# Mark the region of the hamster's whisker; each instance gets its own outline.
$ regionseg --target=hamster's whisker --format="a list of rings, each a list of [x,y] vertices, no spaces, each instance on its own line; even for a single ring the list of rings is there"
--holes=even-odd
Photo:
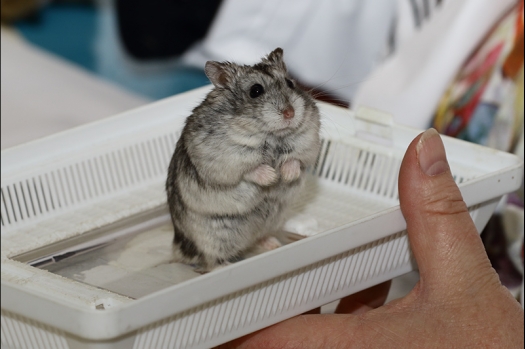
[[[372,76],[368,76],[365,78],[351,81],[347,84],[340,85],[340,86],[328,89],[321,89],[321,87],[325,85],[333,78],[331,78],[320,84],[315,87],[305,89],[305,91],[309,93],[315,99],[319,99],[319,97],[326,97],[330,99],[330,101],[337,102],[346,105],[351,104],[352,101],[350,99],[338,98],[334,92],[336,92],[355,85],[360,84],[367,81],[376,79],[377,77]]]
[[[328,94],[332,92],[338,91],[361,83],[366,81],[370,80],[369,78],[365,78],[365,79],[358,80],[349,82],[348,84],[344,84],[334,88],[322,90],[320,90],[316,93],[314,94]]]
[[[336,98],[329,94],[317,94],[311,97],[319,101],[323,101],[322,97],[324,97],[328,98],[328,101],[325,101],[325,102],[333,104],[337,103],[338,105],[342,105],[346,106],[349,104],[349,100],[347,100],[340,98]]]
[[[325,113],[321,112],[322,120],[326,120],[337,126],[335,129],[339,131],[339,129],[341,129],[347,131],[353,131],[347,127],[345,127],[335,121],[331,118]],[[325,131],[326,132],[328,132],[328,129],[325,128],[323,123],[321,123],[321,129]],[[347,111],[350,113],[350,110]],[[337,136],[341,136],[340,134]]]

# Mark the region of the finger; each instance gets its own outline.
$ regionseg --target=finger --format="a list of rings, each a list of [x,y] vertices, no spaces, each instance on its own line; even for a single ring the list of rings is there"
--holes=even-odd
[[[399,193],[401,209],[407,223],[407,228],[411,246],[419,268],[421,278],[420,287],[426,287],[430,290],[455,292],[468,289],[475,290],[475,287],[480,287],[480,283],[495,282],[500,283],[491,267],[480,238],[459,190],[453,179],[446,157],[444,146],[437,131],[430,129],[414,139],[407,150],[401,166],[399,177]]]
[[[345,314],[351,314],[358,315],[383,305],[387,299],[391,284],[391,281],[385,282],[341,299],[334,313]]]

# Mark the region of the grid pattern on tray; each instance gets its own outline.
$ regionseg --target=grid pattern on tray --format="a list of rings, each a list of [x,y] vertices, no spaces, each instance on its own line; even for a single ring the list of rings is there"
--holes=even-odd
[[[67,343],[63,332],[43,324],[1,309],[1,340],[2,348],[6,347],[16,349],[20,348],[59,349],[68,349],[69,347]]]
[[[157,137],[140,141],[84,159],[78,158],[68,163],[40,173],[30,175],[24,178],[19,178],[11,183],[2,183],[1,193],[1,224],[3,228],[19,227],[34,220],[58,213],[118,194],[162,178],[166,174],[168,162],[171,156],[178,133],[171,132]]]
[[[400,165],[400,159],[384,154],[375,153],[361,148],[354,147],[345,143],[335,142],[323,138],[321,146],[320,155],[314,173],[318,176],[339,184],[353,188],[357,190],[370,193],[376,196],[392,199],[397,199],[397,175]]]

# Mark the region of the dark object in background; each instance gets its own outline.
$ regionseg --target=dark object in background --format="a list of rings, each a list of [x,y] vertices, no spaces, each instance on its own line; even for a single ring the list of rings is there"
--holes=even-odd
[[[499,275],[501,283],[508,288],[520,287],[522,276],[518,270],[517,270],[509,256],[507,245],[507,240],[505,234],[501,215],[495,213],[490,219],[481,234],[481,237],[485,247],[488,257],[493,267]]]
[[[117,0],[116,4],[118,25],[121,39],[127,52],[135,58],[143,60],[168,58],[180,55],[188,49],[192,44],[205,36],[221,3],[221,0]]]
[[[17,20],[33,14],[37,12],[40,7],[41,7],[39,1],[35,0],[1,0],[1,19],[2,23],[11,23]]]

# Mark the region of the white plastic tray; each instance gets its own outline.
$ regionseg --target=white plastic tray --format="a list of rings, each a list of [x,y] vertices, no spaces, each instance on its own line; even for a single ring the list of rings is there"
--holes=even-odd
[[[208,348],[262,328],[395,277],[415,269],[397,197],[397,175],[402,157],[409,143],[420,131],[396,125],[387,114],[365,109],[354,112],[321,103],[323,144],[317,165],[312,171],[306,189],[294,207],[295,214],[288,226],[308,229],[312,236],[202,276],[189,275],[186,281],[169,279],[161,271],[171,266],[162,256],[170,241],[171,233],[156,235],[155,231],[166,224],[164,183],[169,159],[185,119],[208,91],[206,87],[167,99],[114,117],[2,152],[1,221],[2,228],[1,303],[2,348],[136,348]],[[479,231],[484,227],[502,195],[517,189],[522,183],[523,163],[515,156],[453,139],[443,137],[451,167]],[[108,283],[86,282],[74,275],[86,272],[86,268],[71,272],[51,272],[28,264],[43,263],[51,257],[99,244],[141,237],[147,247],[157,243],[147,236],[159,237],[158,244],[142,256],[157,254],[159,259],[142,258],[139,250],[128,249],[106,258],[104,263],[132,276],[153,275],[168,284],[137,291],[144,282],[129,282],[113,289]],[[123,252],[137,253],[136,264],[122,262]],[[87,262],[93,254],[87,252],[83,258]]]

